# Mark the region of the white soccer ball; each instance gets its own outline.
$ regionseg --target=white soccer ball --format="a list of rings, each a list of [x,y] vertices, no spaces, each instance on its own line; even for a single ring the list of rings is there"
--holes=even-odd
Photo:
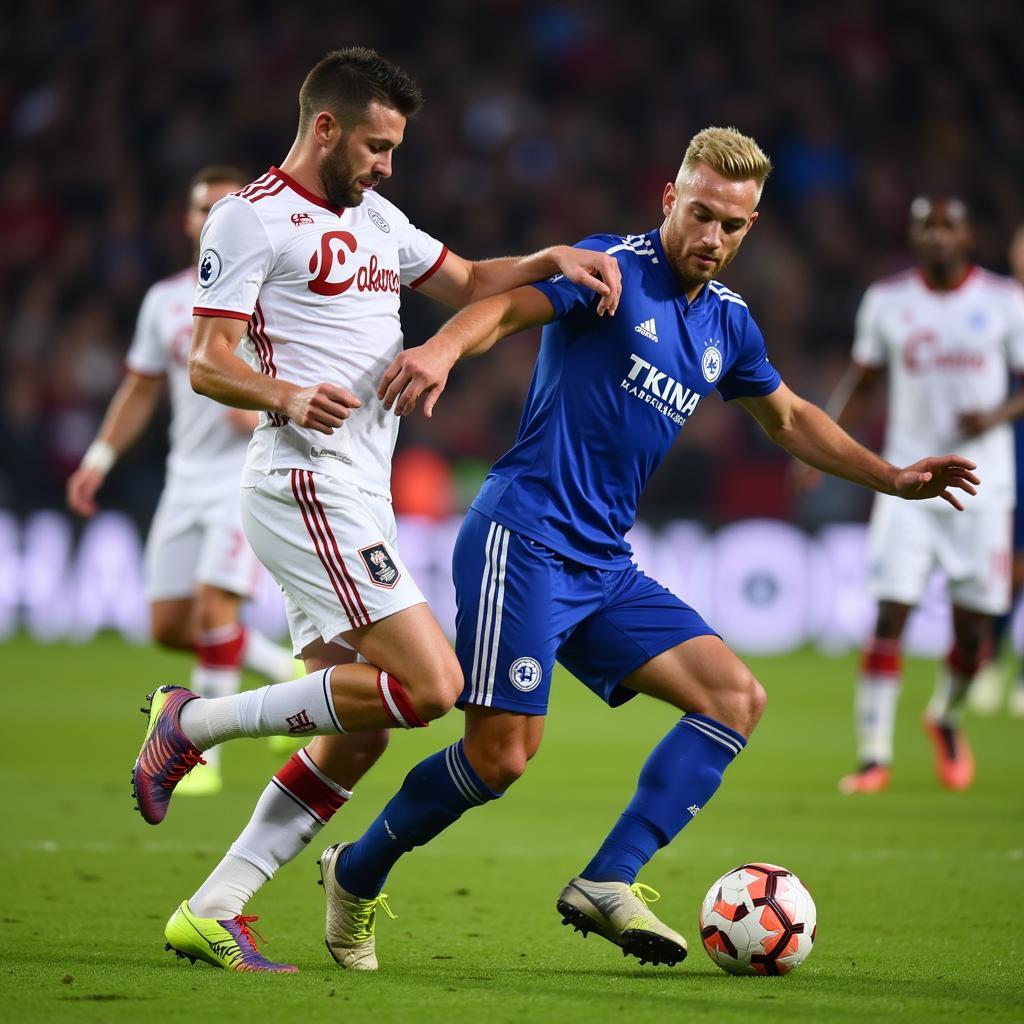
[[[797,876],[784,868],[766,863],[748,863],[728,872],[713,884],[703,902],[700,914],[700,931],[705,950],[714,962],[729,974],[785,975],[801,964],[811,952],[816,936],[816,908],[810,893]]]

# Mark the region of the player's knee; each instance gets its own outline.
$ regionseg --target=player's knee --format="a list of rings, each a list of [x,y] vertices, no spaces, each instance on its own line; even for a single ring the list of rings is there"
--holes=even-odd
[[[750,670],[741,665],[732,674],[728,680],[720,680],[710,704],[709,713],[723,723],[746,737],[750,735],[757,724],[765,708],[767,700],[766,691]]]
[[[530,755],[526,749],[518,744],[492,750],[481,761],[480,765],[474,764],[477,773],[491,790],[498,793],[503,792],[524,775]]]
[[[440,670],[417,678],[411,687],[407,687],[411,701],[418,715],[425,721],[430,721],[444,716],[453,708],[462,691],[463,686],[462,675],[456,661]]]

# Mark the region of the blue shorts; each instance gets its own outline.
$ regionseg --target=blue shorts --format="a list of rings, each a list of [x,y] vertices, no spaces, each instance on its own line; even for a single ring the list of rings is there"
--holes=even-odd
[[[621,681],[653,657],[695,636],[716,635],[697,612],[633,565],[617,570],[596,569],[571,560],[471,509],[459,533],[454,550],[453,573],[457,604],[457,651],[466,685],[457,705],[487,706],[538,716],[547,712],[553,665],[556,660],[611,706],[618,706],[636,695]]]

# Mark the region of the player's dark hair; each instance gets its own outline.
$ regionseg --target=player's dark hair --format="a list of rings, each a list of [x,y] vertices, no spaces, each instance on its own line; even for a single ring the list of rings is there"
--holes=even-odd
[[[189,195],[198,185],[233,184],[243,186],[251,180],[251,176],[237,167],[229,165],[209,165],[199,170],[191,179],[188,186]]]
[[[371,49],[363,47],[348,47],[328,54],[311,69],[302,85],[299,95],[299,132],[305,131],[319,111],[328,110],[336,116],[344,128],[350,128],[364,120],[369,104],[374,100],[397,111],[407,118],[415,114],[423,104],[422,93],[412,77]]]

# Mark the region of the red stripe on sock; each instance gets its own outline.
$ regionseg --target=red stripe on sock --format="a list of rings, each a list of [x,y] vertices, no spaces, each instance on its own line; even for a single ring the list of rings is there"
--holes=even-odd
[[[863,673],[873,675],[891,676],[895,677],[899,675],[901,670],[901,652],[899,642],[880,638],[872,637],[863,650],[861,668]]]
[[[242,667],[246,635],[245,630],[239,625],[235,634],[226,639],[220,637],[215,641],[210,642],[201,635],[195,646],[195,652],[201,666],[207,668],[235,669]]]
[[[427,727],[428,723],[418,715],[402,685],[394,676],[378,671],[377,684],[383,706],[396,725],[407,728]],[[392,712],[385,694],[385,687],[399,713],[404,721],[397,720]]]
[[[315,775],[296,753],[275,775],[276,780],[325,822],[346,802],[346,798]]]

